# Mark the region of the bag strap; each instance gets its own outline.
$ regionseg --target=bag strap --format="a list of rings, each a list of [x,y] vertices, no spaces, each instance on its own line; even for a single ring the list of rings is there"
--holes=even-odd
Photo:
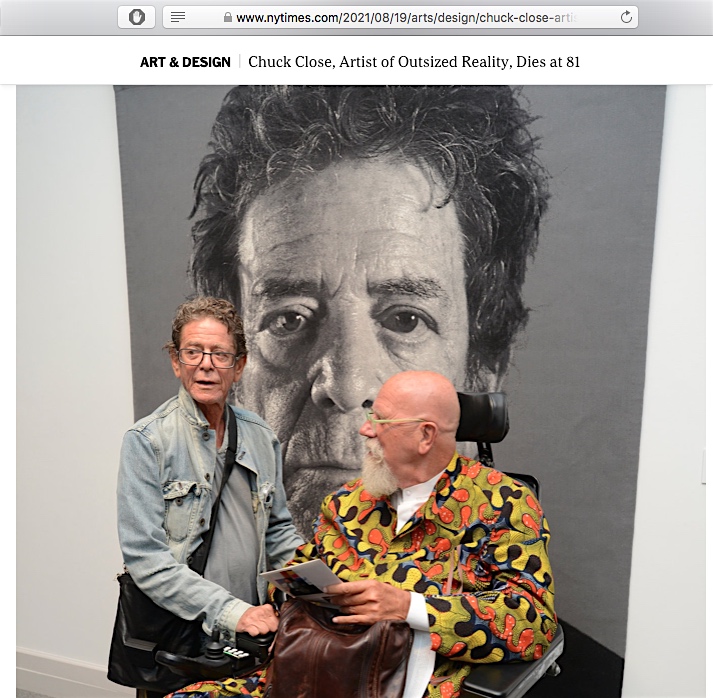
[[[212,507],[210,527],[204,536],[201,544],[191,556],[189,567],[202,576],[204,573],[215,529],[221,497],[225,486],[228,481],[235,463],[237,447],[237,424],[235,414],[232,408],[228,404],[228,445],[226,453],[224,471],[220,487]]]

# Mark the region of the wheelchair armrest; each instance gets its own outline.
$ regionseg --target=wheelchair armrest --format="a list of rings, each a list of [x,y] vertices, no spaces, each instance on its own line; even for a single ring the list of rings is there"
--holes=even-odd
[[[236,632],[236,648],[254,657],[260,662],[264,662],[268,658],[269,650],[275,637],[275,633],[269,633],[259,636],[252,636],[246,632]],[[279,610],[288,598],[287,594],[280,589],[275,588],[273,594],[273,605]]]
[[[258,635],[253,637],[250,633],[236,632],[235,633],[235,647],[242,652],[246,652],[261,663],[266,660],[270,652],[270,648],[275,637],[275,633],[268,633],[265,635]],[[287,594],[281,589],[274,589],[272,597],[272,602],[274,607],[279,610],[288,598]]]
[[[564,649],[564,632],[560,624],[554,638],[548,650],[542,658],[531,662],[511,663],[481,664],[474,665],[470,673],[466,678],[461,688],[461,698],[522,698],[531,687],[546,673],[556,666],[555,661],[562,653]]]
[[[252,636],[244,632],[236,632],[236,648],[247,653],[262,662],[266,660],[268,656],[270,647],[274,639],[274,633],[269,633],[265,635],[257,636]]]

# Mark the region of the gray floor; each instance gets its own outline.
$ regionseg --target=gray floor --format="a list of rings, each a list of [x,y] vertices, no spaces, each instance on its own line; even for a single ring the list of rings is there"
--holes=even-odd
[[[16,698],[49,698],[41,694],[34,693],[21,689],[16,689]]]

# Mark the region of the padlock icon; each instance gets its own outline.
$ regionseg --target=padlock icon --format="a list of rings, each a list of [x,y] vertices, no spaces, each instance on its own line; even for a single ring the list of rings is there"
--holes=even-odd
[[[232,16],[230,12],[226,12],[224,16],[224,22],[231,22],[232,20]]]

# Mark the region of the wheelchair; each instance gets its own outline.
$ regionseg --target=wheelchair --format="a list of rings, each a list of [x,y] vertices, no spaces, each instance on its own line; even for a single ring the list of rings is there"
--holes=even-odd
[[[186,684],[202,680],[214,680],[247,672],[250,668],[267,659],[273,636],[252,637],[246,633],[237,633],[235,647],[228,647],[219,640],[219,634],[217,630],[206,645],[203,656],[190,658],[162,651],[156,652],[155,658],[157,662],[170,668],[176,673],[186,678]],[[498,664],[475,664],[461,687],[460,698],[522,698],[544,675],[557,676],[561,671],[556,661],[564,649],[564,632],[560,624],[548,650],[540,659],[529,662]],[[461,442],[476,442],[481,463],[493,466],[492,444],[502,441],[510,430],[506,397],[504,393],[459,393],[458,397],[461,409],[461,417],[455,440]],[[526,484],[539,500],[540,488],[538,480],[532,475],[502,471]]]

